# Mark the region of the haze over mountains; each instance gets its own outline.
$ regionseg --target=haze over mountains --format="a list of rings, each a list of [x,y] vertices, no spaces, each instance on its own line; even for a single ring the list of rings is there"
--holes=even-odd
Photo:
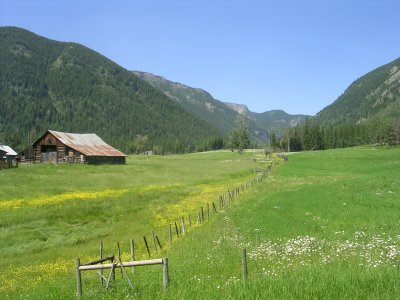
[[[78,44],[53,41],[17,27],[0,27],[0,141],[14,143],[13,147],[24,147],[36,136],[48,129],[76,132],[95,132],[110,143],[124,151],[130,152],[133,141],[137,135],[146,135],[149,139],[148,147],[159,153],[197,151],[212,149],[221,146],[222,140],[226,140],[230,131],[237,126],[236,121],[239,112],[247,115],[249,131],[253,142],[265,143],[269,132],[273,128],[278,135],[282,135],[286,128],[295,126],[303,122],[307,116],[303,115],[290,115],[280,110],[257,113],[249,111],[245,105],[219,101],[203,89],[189,87],[150,73],[126,70],[95,51]],[[352,83],[342,96],[315,116],[315,120],[322,126],[335,126],[363,124],[378,124],[392,122],[400,117],[400,58],[369,73]]]

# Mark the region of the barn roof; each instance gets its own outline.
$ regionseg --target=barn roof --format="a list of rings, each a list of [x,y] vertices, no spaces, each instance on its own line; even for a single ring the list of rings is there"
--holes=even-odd
[[[86,156],[126,156],[125,154],[109,145],[106,143],[99,137],[95,134],[87,134],[67,133],[50,130],[47,130],[62,143],[67,146],[77,151]]]
[[[17,154],[12,148],[6,145],[0,145],[0,150],[6,153],[6,155],[12,156],[16,156]]]

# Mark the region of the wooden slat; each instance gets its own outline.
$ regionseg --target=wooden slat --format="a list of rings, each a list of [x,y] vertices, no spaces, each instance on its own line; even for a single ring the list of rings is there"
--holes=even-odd
[[[132,261],[126,262],[122,262],[122,266],[124,267],[141,266],[163,264],[163,259],[152,259],[152,260]],[[116,264],[109,263],[109,264],[89,265],[81,265],[79,268],[80,271],[93,270],[105,269],[109,269],[113,267],[114,264],[116,269],[121,267],[120,263]]]

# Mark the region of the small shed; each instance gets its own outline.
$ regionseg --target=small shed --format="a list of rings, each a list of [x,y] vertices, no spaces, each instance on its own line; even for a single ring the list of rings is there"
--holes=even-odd
[[[0,144],[0,169],[5,169],[10,168],[14,166],[17,166],[17,162],[15,158],[16,158],[17,154],[11,147],[6,145]]]
[[[32,145],[34,162],[50,162],[54,163],[71,162],[77,162],[93,164],[125,164],[126,155],[120,151],[107,144],[99,137],[95,134],[90,134],[68,133],[48,130]]]

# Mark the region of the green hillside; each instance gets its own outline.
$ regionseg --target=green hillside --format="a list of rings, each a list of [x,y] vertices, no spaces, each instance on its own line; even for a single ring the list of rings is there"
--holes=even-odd
[[[185,108],[209,123],[212,124],[226,134],[228,134],[232,129],[236,127],[235,122],[237,116],[237,112],[229,108],[223,103],[213,98],[209,93],[202,89],[189,87],[180,83],[170,81],[160,76],[145,72],[133,71],[134,75],[135,74],[152,85],[162,91],[170,97],[174,99]]]
[[[258,113],[250,112],[249,117],[254,120],[257,125],[262,128],[270,128],[268,129],[274,128],[277,135],[281,136],[286,128],[295,126],[304,122],[307,116],[305,115],[291,115],[282,110],[273,110],[268,112]]]
[[[37,136],[48,129],[71,132],[92,132],[97,134],[108,142],[124,151],[129,151],[133,140],[139,134],[149,136],[149,146],[160,152],[181,152],[191,150],[204,149],[210,139],[222,135],[218,130],[191,114],[166,95],[128,71],[98,53],[79,44],[57,42],[39,36],[25,30],[13,27],[0,27],[0,141],[8,143],[17,148],[24,146],[28,143],[28,132],[32,136]]]
[[[374,122],[379,121],[387,122],[388,118],[392,119],[400,115],[400,58],[392,62],[376,69],[370,72],[353,82],[337,100],[325,108],[316,115],[316,119],[320,124],[329,125],[345,125],[359,124],[372,121]]]

